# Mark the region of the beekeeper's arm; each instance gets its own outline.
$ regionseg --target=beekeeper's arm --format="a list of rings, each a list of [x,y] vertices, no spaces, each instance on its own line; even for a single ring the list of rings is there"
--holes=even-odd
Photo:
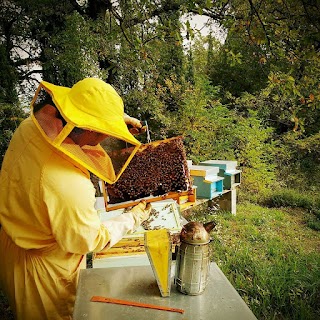
[[[60,157],[56,158],[51,156],[52,162],[50,165],[50,175],[44,170],[41,182],[44,202],[44,212],[46,211],[49,217],[51,231],[54,238],[58,244],[64,251],[72,253],[85,254],[89,252],[98,252],[104,249],[108,249],[122,238],[127,232],[135,230],[143,220],[148,218],[151,208],[143,202],[132,208],[132,210],[123,214],[119,217],[111,220],[107,224],[102,224],[95,208],[95,190],[87,174],[76,168],[66,164],[67,162]]]
[[[110,241],[106,248],[110,248],[120,240],[124,237],[123,236],[136,230],[140,225],[144,221],[148,219],[151,211],[151,204],[144,201],[141,201],[138,205],[134,206],[131,210],[120,215],[116,217],[103,222],[103,224],[107,229],[110,235]]]

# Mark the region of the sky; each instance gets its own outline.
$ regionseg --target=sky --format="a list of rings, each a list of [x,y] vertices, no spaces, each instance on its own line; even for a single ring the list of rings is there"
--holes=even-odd
[[[215,37],[223,43],[225,39],[226,35],[221,28],[220,29],[218,25],[211,24],[211,28],[208,24],[209,19],[208,17],[201,15],[192,15],[194,16],[185,17],[181,20],[185,21],[189,19],[190,25],[194,30],[198,30],[204,36],[209,34],[211,29],[213,37],[214,36]]]

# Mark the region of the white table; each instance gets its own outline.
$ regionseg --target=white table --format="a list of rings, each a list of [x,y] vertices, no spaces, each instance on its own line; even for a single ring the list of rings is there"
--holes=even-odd
[[[151,266],[135,266],[91,269],[81,270],[74,311],[73,319],[76,320],[84,319],[95,320],[105,319],[110,320],[173,320],[177,319],[182,320],[206,320],[210,319],[223,320],[244,320],[257,319],[228,280],[214,261],[210,266],[209,282],[204,293],[197,296],[184,295],[177,290],[173,282],[173,269],[171,277],[172,281],[170,297],[161,297]],[[90,302],[91,296],[100,296],[125,300],[128,300],[174,308],[182,309],[186,312],[182,314],[174,312],[113,304],[96,302]]]

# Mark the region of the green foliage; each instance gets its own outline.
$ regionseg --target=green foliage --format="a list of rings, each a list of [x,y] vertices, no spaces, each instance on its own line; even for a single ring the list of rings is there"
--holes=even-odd
[[[313,134],[318,132],[318,128],[315,127],[315,123],[319,118],[319,111],[320,107],[319,102],[319,92],[315,89],[319,86],[320,82],[319,83],[316,76],[312,81],[309,75],[313,74],[316,75],[319,71],[319,64],[315,64],[312,69],[312,73],[307,75],[300,79],[297,79],[289,73],[277,72],[270,72],[268,86],[260,94],[270,101],[267,108],[263,108],[265,112],[268,112],[267,119],[279,124],[278,126],[280,130],[285,131],[289,130],[298,131],[308,135]]]
[[[308,227],[314,230],[319,231],[320,231],[320,219],[311,219],[308,221],[307,222]]]
[[[149,123],[152,139],[161,139],[175,135],[183,135],[189,159],[197,162],[211,158],[237,160],[243,172],[242,193],[257,195],[266,188],[272,188],[276,185],[315,190],[320,186],[319,159],[320,82],[319,36],[319,11],[315,2],[301,4],[301,0],[271,2],[236,0],[226,6],[224,1],[128,1],[100,3],[89,1],[84,5],[74,1],[62,1],[17,0],[3,3],[0,12],[1,43],[0,50],[0,64],[4,72],[0,78],[0,96],[10,102],[15,101],[17,84],[23,83],[23,90],[36,72],[30,68],[42,67],[43,79],[59,84],[69,86],[85,76],[97,76],[112,84],[124,98],[126,112]],[[228,38],[222,44],[211,34],[204,37],[192,29],[189,20],[183,25],[181,17],[196,12],[212,18],[208,21],[224,27]],[[184,26],[189,42],[187,52],[180,32]],[[26,58],[19,56],[19,50],[23,50]]]
[[[159,72],[159,76],[158,81],[160,85],[165,85],[166,80],[174,76],[176,81],[181,84],[182,76],[182,64],[184,59],[184,55],[183,51],[181,34],[180,32],[181,28],[181,24],[179,20],[180,16],[178,12],[169,12],[164,14],[162,18],[163,23],[162,28],[163,32],[162,36],[162,40],[166,42],[166,50],[159,51],[159,55],[157,63],[157,68]]]
[[[217,100],[213,100],[211,94],[217,94],[218,90],[209,92],[198,86],[190,86],[180,97],[179,111],[173,114],[173,126],[172,130],[175,135],[181,135],[185,137],[185,146],[190,159],[197,163],[204,160],[220,157],[221,158],[235,158],[230,147],[232,143],[232,137],[227,136],[233,128],[233,121],[235,121],[235,115],[222,105]]]
[[[318,150],[319,144],[319,139],[318,134],[305,138],[301,134],[300,132],[290,132],[282,136],[283,153],[278,157],[282,170],[279,175],[279,178],[286,182],[286,185],[292,188],[302,191],[306,190],[313,191],[319,190],[320,184],[319,180],[320,174],[318,169],[319,161],[319,154]]]
[[[229,92],[235,96],[239,96],[244,92],[254,93],[265,87],[267,80],[267,76],[269,72],[269,64],[264,57],[265,53],[260,48],[253,44],[244,41],[237,31],[231,31],[230,29],[225,43],[220,48],[214,59],[212,59],[212,53],[209,57],[211,58],[208,62],[208,75],[212,84],[221,86],[225,92]]]
[[[287,189],[283,188],[281,189],[273,190],[268,192],[261,196],[258,202],[271,207],[281,207],[302,208],[309,211],[314,214],[306,219],[306,224],[311,228],[315,230],[320,230],[320,194],[308,193],[306,192],[302,193],[295,189]]]
[[[47,81],[62,85],[71,87],[76,82],[86,77],[94,77],[105,78],[105,73],[100,69],[99,62],[99,37],[95,34],[90,22],[85,20],[84,18],[77,13],[74,13],[66,17],[65,24],[65,28],[51,37],[50,42],[51,45],[45,50],[47,60],[43,65],[47,75]]]
[[[167,109],[163,99],[161,99],[162,95],[166,94],[166,89],[158,85],[155,89],[151,84],[146,86],[141,90],[131,90],[128,94],[124,96],[124,100],[126,107],[127,112],[131,115],[137,117],[143,121],[147,121],[147,123],[150,129],[151,140],[159,140],[167,138],[169,129],[171,126],[171,122],[170,113]],[[146,142],[142,137],[142,142]]]
[[[244,180],[242,186],[242,191],[247,192],[259,192],[267,187],[271,187],[276,181],[275,147],[272,138],[272,128],[265,128],[258,117],[256,112],[250,111],[248,117],[238,117],[240,120],[235,132],[236,138],[236,145],[234,146],[236,157],[243,169]]]
[[[5,52],[5,46],[4,44],[0,44],[0,71],[1,69],[0,78],[0,102],[1,102],[5,101],[9,103],[13,103],[17,101],[17,94],[15,86],[15,83],[17,83],[17,72],[13,66],[11,65]]]
[[[173,135],[182,135],[185,139],[185,147],[189,158],[195,163],[205,160],[212,159],[220,159],[237,160],[244,174],[242,185],[243,192],[259,192],[265,188],[269,187],[275,182],[276,178],[275,166],[274,161],[276,152],[274,143],[272,139],[273,128],[265,128],[257,117],[257,113],[252,111],[245,117],[240,115],[236,112],[230,110],[219,102],[219,88],[214,89],[207,84],[205,78],[198,78],[194,86],[190,85],[180,96],[179,108],[177,112],[168,114],[171,118],[168,134]],[[167,86],[172,94],[180,91],[179,85],[172,81],[167,81]]]
[[[194,65],[195,77],[203,77],[208,78],[208,70],[210,67],[210,63],[215,59],[221,45],[220,41],[213,37],[211,33],[207,36],[204,36],[198,33],[196,33],[193,39],[192,47],[192,51],[194,59],[193,63]]]
[[[16,104],[10,104],[0,103],[0,133],[1,131],[0,140],[0,166],[1,168],[2,161],[14,131],[18,126],[19,124],[26,116],[25,112]]]
[[[268,140],[270,149],[265,155],[269,160],[271,171],[276,170],[278,179],[280,185],[288,186],[302,190],[306,189],[310,190],[319,188],[319,170],[316,169],[319,162],[319,134],[313,131],[312,127],[318,116],[319,111],[316,100],[312,101],[309,99],[310,109],[301,109],[301,94],[293,77],[283,73],[270,73],[268,86],[259,93],[254,95],[246,93],[239,98],[228,96],[228,105],[230,109],[236,109],[242,115],[251,114],[254,112],[261,125],[269,132],[269,136]]]
[[[273,207],[286,207],[284,206],[293,207],[298,207],[311,210],[314,206],[315,202],[314,196],[306,193],[302,194],[302,193],[294,189],[286,189],[282,188],[282,189],[273,191],[269,193],[267,197],[265,197],[264,202],[267,205]]]

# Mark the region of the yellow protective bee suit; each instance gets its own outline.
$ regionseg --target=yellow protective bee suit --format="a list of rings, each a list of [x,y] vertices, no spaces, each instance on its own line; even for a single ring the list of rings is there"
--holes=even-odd
[[[22,122],[14,134],[4,159],[0,173],[0,284],[7,296],[17,319],[20,320],[71,319],[75,296],[79,270],[86,267],[85,254],[94,251],[100,251],[108,248],[121,239],[128,231],[132,231],[148,216],[144,205],[107,222],[102,225],[95,209],[95,190],[91,182],[88,170],[78,162],[50,143],[50,139],[43,135],[34,117],[30,117]],[[77,105],[63,105],[63,95],[57,95],[61,90],[66,97],[76,89],[61,88],[49,84],[56,102],[61,101],[59,108],[67,111],[73,108],[72,116],[77,115]],[[106,84],[96,79],[85,79],[78,84],[99,92],[104,92],[107,100],[110,89]],[[93,92],[91,100],[88,97],[88,111],[93,110],[96,106]],[[109,128],[109,123],[100,118],[96,123],[102,128]],[[85,109],[77,116],[82,121],[86,120]],[[123,115],[123,107],[119,106],[117,116],[120,120]],[[117,108],[117,104],[111,104],[110,108]],[[108,178],[113,179],[112,174],[108,173]],[[96,124],[91,119],[92,127]],[[106,100],[101,98],[102,103]]]
[[[79,266],[85,268],[85,253],[92,251],[100,251],[106,246],[109,240],[109,234],[106,228],[101,224],[94,206],[95,200],[95,190],[89,178],[89,173],[64,157],[51,147],[39,133],[33,121],[29,118],[23,122],[14,135],[1,169],[0,186],[1,217],[0,246],[0,273],[1,283],[10,298],[15,297],[10,303],[15,306],[17,319],[51,319],[68,318],[73,308]],[[10,150],[19,150],[20,152],[10,152]]]

